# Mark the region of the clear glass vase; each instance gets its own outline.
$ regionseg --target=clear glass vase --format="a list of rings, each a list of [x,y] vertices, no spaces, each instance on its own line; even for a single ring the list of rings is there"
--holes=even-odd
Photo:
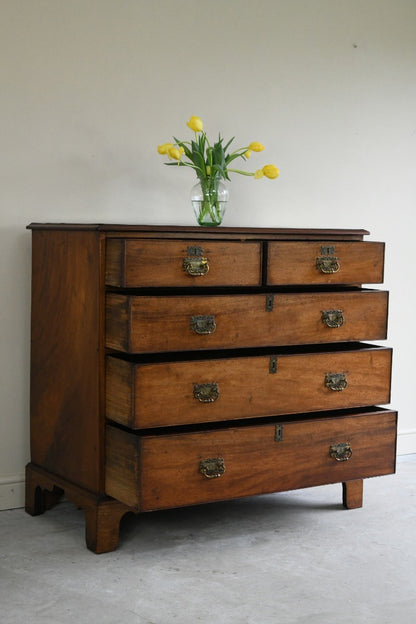
[[[199,179],[198,183],[191,188],[191,200],[197,221],[200,226],[219,226],[222,222],[225,212],[229,195],[228,189],[223,181],[219,177]]]

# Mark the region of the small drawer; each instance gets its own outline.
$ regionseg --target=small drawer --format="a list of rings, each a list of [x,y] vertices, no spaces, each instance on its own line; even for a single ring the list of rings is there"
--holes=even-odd
[[[380,340],[386,337],[388,292],[366,290],[333,292],[311,292],[241,295],[151,296],[134,296],[112,293],[107,296],[107,321],[106,344],[109,348],[130,353],[152,353],[170,351],[220,349],[277,345],[290,345],[367,340]]]
[[[267,284],[272,285],[308,285],[331,284],[370,284],[383,282],[384,264],[384,243],[374,242],[273,242],[269,243],[267,267]]]
[[[106,251],[106,285],[126,288],[159,287],[248,286],[256,286],[261,284],[261,270],[262,262],[261,245],[257,242],[206,241],[115,239],[108,239]]]
[[[386,404],[390,401],[391,349],[355,343],[338,350],[329,345],[320,350],[306,351],[302,349],[282,350],[274,355],[229,357],[221,359],[199,359],[179,361],[137,363],[114,357],[107,357],[106,406],[106,418],[134,429],[208,422],[356,407],[377,404]]]
[[[396,427],[396,412],[375,408],[367,411],[335,414],[307,419],[301,416],[293,420],[218,429],[155,435],[136,434],[108,425],[106,436],[106,493],[140,512],[196,504],[346,481],[395,473]]]

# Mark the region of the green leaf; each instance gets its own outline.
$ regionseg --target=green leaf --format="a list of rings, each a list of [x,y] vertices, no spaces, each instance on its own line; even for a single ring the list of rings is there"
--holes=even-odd
[[[225,144],[224,151],[226,151],[229,147],[230,145],[233,141],[235,137],[232,137],[226,145]]]
[[[205,161],[202,155],[197,151],[194,151],[192,157],[192,161],[201,171],[205,171],[206,165]]]
[[[237,158],[241,157],[241,155],[239,154],[233,154],[235,155],[230,155],[226,157],[226,161],[227,165],[233,161]]]
[[[179,140],[175,137],[173,137],[175,141],[176,144],[184,149],[184,152],[188,159],[192,160],[192,153],[188,146],[189,142],[184,142]]]

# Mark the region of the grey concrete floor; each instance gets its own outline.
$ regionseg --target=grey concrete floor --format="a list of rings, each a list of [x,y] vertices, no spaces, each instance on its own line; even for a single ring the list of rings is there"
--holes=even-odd
[[[415,624],[416,617],[416,454],[398,458],[397,475],[366,480],[364,486],[364,508],[346,511],[341,505],[341,484],[210,505],[125,517],[122,522],[119,548],[111,554],[95,555],[85,548],[83,513],[66,501],[39,517],[30,517],[22,509],[0,512],[0,624],[96,624],[223,624],[366,624]]]

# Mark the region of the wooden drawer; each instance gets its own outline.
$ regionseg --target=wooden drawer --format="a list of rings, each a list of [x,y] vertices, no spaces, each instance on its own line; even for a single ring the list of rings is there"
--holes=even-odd
[[[106,343],[109,348],[130,353],[140,353],[263,346],[274,345],[289,345],[361,340],[378,340],[386,338],[388,292],[365,290],[351,291],[234,295],[160,296],[134,296],[112,293],[107,296],[107,324]]]
[[[129,288],[145,287],[218,286],[255,286],[261,284],[262,255],[260,242],[252,242],[165,240],[107,239],[106,279],[107,285]]]
[[[258,494],[313,486],[393,473],[395,469],[396,412],[374,408],[373,410],[305,419],[301,417],[276,424],[257,424],[194,432],[157,435],[139,435],[107,426],[106,493],[139,511],[144,511],[217,501]]]
[[[319,351],[289,350],[278,352],[274,355],[235,357],[220,359],[199,359],[179,361],[136,363],[113,357],[107,358],[106,417],[131,428],[144,428],[207,422],[355,407],[376,404],[385,404],[390,401],[391,349],[360,344],[346,345],[340,352],[328,345]]]
[[[383,282],[384,260],[384,243],[374,242],[310,242],[306,241],[298,242],[270,242],[268,251],[267,272],[267,283],[271,285],[288,285],[349,284],[368,284],[379,283]]]

